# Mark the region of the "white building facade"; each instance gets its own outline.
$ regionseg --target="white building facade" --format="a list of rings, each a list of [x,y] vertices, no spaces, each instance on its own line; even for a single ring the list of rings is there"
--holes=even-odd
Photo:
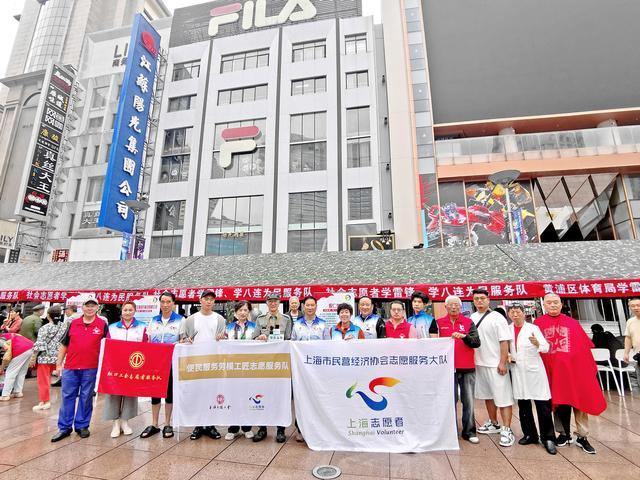
[[[239,11],[238,20],[211,32],[211,23],[226,21],[226,9],[235,7],[233,2],[217,2],[175,10],[155,153],[145,227],[146,257],[156,257],[338,250],[347,249],[348,235],[372,234],[392,228],[390,161],[388,155],[386,99],[384,92],[384,59],[380,26],[374,27],[373,17],[362,17],[360,2],[300,1],[271,2],[262,22],[259,2],[255,2],[255,14]],[[244,135],[251,149],[244,151],[229,135]],[[227,150],[237,149],[226,169],[221,166]],[[291,15],[284,15],[291,6],[297,7]],[[271,23],[272,27],[257,27],[262,23]],[[305,14],[304,22],[295,20]]]

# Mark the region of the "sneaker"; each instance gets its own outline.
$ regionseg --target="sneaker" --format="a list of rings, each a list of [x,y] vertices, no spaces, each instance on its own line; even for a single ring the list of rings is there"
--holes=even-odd
[[[479,438],[476,436],[471,436],[467,438],[468,441],[473,444],[478,444],[479,442]]]
[[[226,441],[233,441],[237,434],[229,432],[229,433],[226,434],[224,438],[225,438]]]
[[[37,405],[32,407],[32,410],[35,411],[43,410],[44,404],[45,406],[44,402],[41,402]]]
[[[133,432],[132,428],[131,428],[126,420],[121,420],[120,426],[124,435],[131,435]]]
[[[12,398],[9,396],[0,396],[0,401],[8,401]]]
[[[46,410],[50,409],[51,405],[50,402],[46,402],[42,405],[41,410]]]
[[[508,447],[512,446],[515,442],[515,437],[513,432],[510,427],[503,426],[500,432],[500,439],[499,444],[503,447]]]
[[[12,396],[10,397],[15,398],[23,398],[24,396],[25,395],[21,392],[16,393],[10,395]]]
[[[577,445],[583,449],[586,453],[591,454],[596,454],[596,451],[592,445],[591,445],[586,437],[577,437],[576,442]]]
[[[568,445],[572,443],[573,443],[573,439],[571,437],[564,434],[559,434],[556,440],[556,446],[560,447]]]
[[[499,424],[491,422],[492,421],[487,421],[481,426],[477,429],[477,433],[486,434],[496,434],[501,432]]]
[[[251,431],[244,432],[244,435],[246,439],[251,439],[255,436],[254,435],[253,431],[249,430]]]

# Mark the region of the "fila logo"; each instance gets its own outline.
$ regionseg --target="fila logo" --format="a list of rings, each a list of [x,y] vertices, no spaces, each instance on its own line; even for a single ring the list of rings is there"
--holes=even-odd
[[[260,134],[260,129],[256,126],[248,126],[246,127],[228,128],[222,131],[221,135],[224,141],[220,147],[220,153],[218,162],[221,168],[229,169],[231,165],[233,154],[251,152],[257,148],[257,144],[255,140]]]
[[[218,33],[220,25],[234,23],[240,20],[240,13],[242,10],[242,28],[247,31],[253,27],[265,27],[284,24],[288,21],[297,22],[314,18],[317,13],[316,7],[311,2],[311,0],[288,0],[280,13],[276,16],[266,16],[266,6],[267,0],[248,0],[244,4],[236,3],[214,8],[210,11],[211,19],[209,25],[208,32],[211,37],[215,37]]]

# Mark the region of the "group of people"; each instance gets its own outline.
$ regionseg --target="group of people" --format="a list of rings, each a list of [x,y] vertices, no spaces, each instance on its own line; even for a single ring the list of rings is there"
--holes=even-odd
[[[49,386],[52,372],[62,376],[62,391],[57,432],[51,440],[56,442],[76,431],[82,439],[88,437],[101,342],[104,337],[128,341],[174,344],[231,340],[264,341],[279,339],[295,341],[394,338],[400,339],[450,337],[454,339],[455,392],[462,405],[461,437],[473,444],[479,443],[478,434],[500,434],[500,446],[511,447],[515,442],[512,424],[512,406],[517,400],[523,437],[517,442],[522,445],[541,443],[548,453],[557,454],[557,448],[574,442],[587,453],[594,454],[595,450],[588,440],[588,415],[600,415],[607,405],[597,380],[597,368],[590,351],[593,345],[578,321],[563,314],[561,298],[555,294],[547,294],[543,300],[545,314],[531,323],[526,321],[524,307],[519,302],[508,305],[507,318],[491,308],[487,290],[474,290],[473,297],[475,312],[468,317],[461,315],[462,303],[460,297],[450,296],[445,301],[446,316],[435,319],[425,311],[429,299],[423,292],[415,291],[411,297],[412,315],[407,315],[403,301],[390,302],[390,317],[386,320],[374,311],[372,299],[365,297],[359,299],[356,313],[349,303],[340,304],[337,309],[338,322],[332,327],[316,315],[317,303],[315,297],[289,298],[290,311],[282,314],[279,293],[269,293],[266,297],[267,311],[251,320],[252,305],[245,301],[235,302],[232,322],[214,312],[215,292],[206,289],[200,296],[200,310],[185,318],[175,312],[175,294],[165,291],[160,297],[160,312],[147,325],[137,321],[135,302],[124,302],[120,320],[110,325],[97,314],[99,305],[95,299],[85,300],[79,317],[69,310],[64,322],[59,305],[47,311],[47,323],[36,330],[36,338],[14,332],[17,315],[12,311],[2,326],[5,350],[10,353],[1,400],[22,396],[25,369],[37,364],[40,403],[33,410],[50,409]],[[106,394],[102,418],[113,421],[111,437],[133,434],[127,421],[138,415],[138,398]],[[161,431],[159,420],[161,398],[152,398],[152,421],[139,436],[148,438],[161,432],[165,439],[175,435],[171,425],[173,384],[170,374],[165,398],[165,422]],[[640,350],[640,299],[631,299],[628,303],[635,316],[626,324],[625,361],[631,349]],[[229,426],[224,439],[231,440],[241,434],[257,443],[267,438],[267,427]],[[214,425],[195,427],[189,437],[194,441],[206,435],[214,440],[222,437]],[[488,418],[480,427],[475,426],[474,399],[484,400]],[[277,426],[276,442],[286,441],[284,426]],[[570,424],[572,410],[575,418],[577,438],[573,439]],[[536,405],[538,428],[534,420],[532,402]],[[295,440],[305,441],[298,429]]]

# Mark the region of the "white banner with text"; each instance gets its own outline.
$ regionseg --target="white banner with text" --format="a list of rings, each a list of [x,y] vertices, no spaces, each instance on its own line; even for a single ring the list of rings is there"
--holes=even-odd
[[[176,345],[173,358],[174,400],[174,426],[243,425],[287,426],[291,424],[291,365],[288,342],[267,343],[255,341],[220,341],[208,343]]]
[[[454,396],[454,344],[451,338],[437,339],[397,339],[291,342],[291,355],[296,419],[308,446],[314,450],[333,450],[400,453],[458,449]]]

